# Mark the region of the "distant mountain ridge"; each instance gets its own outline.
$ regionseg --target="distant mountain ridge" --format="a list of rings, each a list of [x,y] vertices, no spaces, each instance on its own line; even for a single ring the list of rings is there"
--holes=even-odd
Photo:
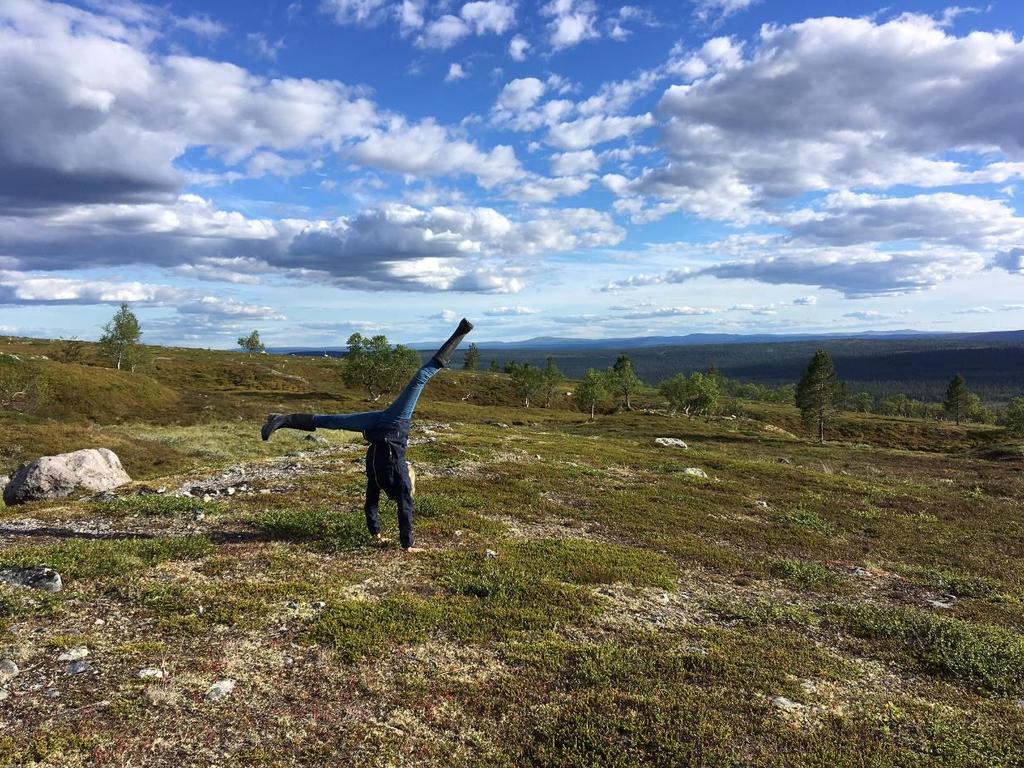
[[[478,348],[497,350],[526,349],[536,350],[549,349],[636,349],[669,346],[694,346],[724,344],[745,344],[872,339],[888,339],[939,338],[953,340],[1001,341],[1009,343],[1024,342],[1024,330],[980,332],[935,332],[902,329],[889,331],[867,331],[846,333],[762,334],[695,333],[671,336],[620,337],[601,339],[586,339],[566,337],[537,337],[516,341],[477,341]],[[319,347],[309,346],[268,347],[269,352],[281,354],[302,354],[343,353],[347,348],[341,345]],[[414,342],[406,345],[414,349],[427,350],[437,347],[438,341],[428,342]]]

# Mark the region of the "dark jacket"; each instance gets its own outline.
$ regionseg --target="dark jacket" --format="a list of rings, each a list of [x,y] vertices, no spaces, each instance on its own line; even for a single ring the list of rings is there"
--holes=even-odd
[[[412,532],[414,509],[411,480],[409,476],[406,454],[409,432],[409,420],[403,420],[369,430],[362,434],[369,444],[366,457],[367,490],[365,510],[368,528],[373,535],[380,531],[379,512],[379,501],[380,491],[384,491],[388,498],[396,502],[401,543],[403,547],[412,546],[413,536]]]

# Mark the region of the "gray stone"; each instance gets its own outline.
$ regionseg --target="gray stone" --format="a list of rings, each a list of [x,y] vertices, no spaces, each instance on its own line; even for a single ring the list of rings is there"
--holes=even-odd
[[[144,680],[163,680],[165,676],[164,670],[157,668],[142,668],[137,674],[138,678]]]
[[[75,661],[68,665],[67,669],[67,673],[73,675],[81,674],[92,670],[92,666],[88,661],[82,660]]]
[[[800,704],[782,696],[771,697],[771,703],[777,708],[787,713],[792,714],[799,713],[804,709],[804,705]]]
[[[0,660],[0,683],[4,683],[12,679],[18,675],[20,670],[15,662],[9,659]]]
[[[131,482],[131,478],[124,470],[116,454],[105,448],[81,450],[59,455],[42,457],[24,466],[15,473],[3,493],[4,502],[9,506],[41,499],[56,499],[68,497],[77,491],[104,492]]]
[[[681,439],[668,437],[659,437],[655,439],[655,443],[664,446],[681,448],[682,449],[688,449],[687,443]]]
[[[699,468],[693,467],[688,467],[683,470],[683,474],[689,476],[703,478],[708,478],[707,473],[703,470]]]
[[[62,580],[59,573],[48,567],[17,567],[0,569],[0,581],[16,586],[25,587],[50,592],[59,592],[62,588]]]
[[[231,695],[236,686],[236,681],[230,678],[218,681],[209,687],[206,693],[206,699],[210,701],[219,701]]]
[[[84,659],[89,656],[89,650],[87,646],[77,646],[63,653],[58,656],[58,661],[65,662],[72,662]]]
[[[9,692],[5,689],[0,689],[0,701],[2,701],[6,700],[9,696]]]

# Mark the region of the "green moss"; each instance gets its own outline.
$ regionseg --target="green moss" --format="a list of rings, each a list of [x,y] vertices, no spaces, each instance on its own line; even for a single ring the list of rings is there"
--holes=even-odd
[[[321,551],[332,552],[356,550],[367,546],[370,542],[363,515],[317,508],[291,507],[264,511],[252,517],[250,523],[273,538],[291,541],[302,541]]]
[[[171,560],[197,560],[211,552],[213,547],[208,538],[200,536],[189,536],[180,538],[101,540],[74,540],[52,545],[23,545],[10,548],[0,554],[0,567],[45,565],[55,569],[67,580],[120,577]]]
[[[814,590],[826,590],[833,589],[840,583],[834,572],[817,563],[788,558],[772,559],[766,563],[767,569],[770,574],[789,582],[803,589]]]
[[[927,672],[962,682],[985,692],[1012,694],[1024,692],[1024,636],[998,627],[974,624],[956,619],[938,616],[911,608],[893,608],[870,604],[861,604],[852,606],[835,606],[831,612],[844,629],[857,636],[883,645],[918,662]]]

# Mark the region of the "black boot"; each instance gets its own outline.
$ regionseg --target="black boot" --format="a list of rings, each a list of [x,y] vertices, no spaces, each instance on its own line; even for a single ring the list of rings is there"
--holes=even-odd
[[[262,440],[267,441],[273,432],[282,428],[288,428],[311,432],[316,430],[313,422],[314,414],[270,414],[261,429]]]
[[[451,336],[434,355],[432,361],[441,367],[447,367],[456,349],[462,340],[474,327],[469,321],[463,318],[455,332]]]

